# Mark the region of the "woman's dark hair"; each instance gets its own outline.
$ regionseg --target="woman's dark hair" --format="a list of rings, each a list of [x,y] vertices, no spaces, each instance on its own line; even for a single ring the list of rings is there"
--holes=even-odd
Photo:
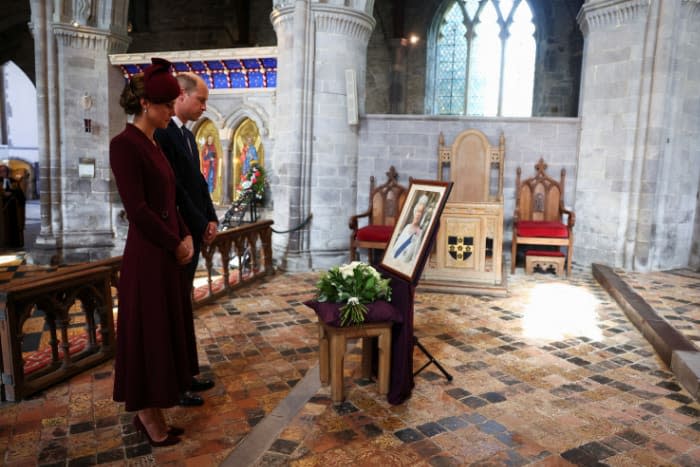
[[[145,96],[145,90],[143,74],[138,74],[131,77],[131,78],[126,84],[120,96],[120,105],[128,115],[134,115],[142,112],[142,107],[140,103],[140,99]]]

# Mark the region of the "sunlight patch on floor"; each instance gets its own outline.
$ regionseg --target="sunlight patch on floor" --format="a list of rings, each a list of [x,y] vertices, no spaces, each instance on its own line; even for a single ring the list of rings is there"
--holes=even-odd
[[[524,337],[536,339],[557,340],[581,336],[597,341],[602,340],[603,336],[597,313],[598,300],[589,292],[567,284],[537,284],[530,293],[529,300],[524,309],[523,326]]]
[[[19,257],[15,254],[10,254],[12,255],[0,255],[0,266],[8,265],[8,264],[21,262],[21,257]]]
[[[208,278],[206,275],[202,277],[195,277],[193,281],[193,286],[195,289],[202,286],[207,286],[208,284]],[[212,276],[212,281],[216,280],[219,276]]]

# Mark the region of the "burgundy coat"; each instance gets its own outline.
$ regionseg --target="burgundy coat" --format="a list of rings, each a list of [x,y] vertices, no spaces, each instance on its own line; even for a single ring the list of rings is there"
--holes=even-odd
[[[129,222],[129,228],[123,256],[119,285],[119,303],[113,400],[123,402],[127,411],[155,407],[166,408],[178,404],[180,394],[189,388],[192,376],[198,371],[191,366],[197,359],[196,351],[186,337],[193,327],[191,303],[184,281],[184,267],[178,264],[174,253],[181,240],[189,233],[176,208],[174,174],[165,156],[137,127],[128,124],[124,131],[115,137],[110,143],[110,163]]]

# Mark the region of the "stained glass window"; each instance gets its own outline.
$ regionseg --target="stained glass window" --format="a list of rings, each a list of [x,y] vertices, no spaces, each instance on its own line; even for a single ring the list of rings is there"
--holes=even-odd
[[[536,51],[534,35],[535,27],[531,10],[527,0],[450,0],[442,14],[431,42],[435,48],[434,59],[434,73],[428,81],[434,99],[432,111],[437,114],[493,116],[530,116],[532,109],[535,55]]]
[[[438,80],[436,93],[438,114],[464,114],[464,97],[466,70],[466,61],[467,43],[465,35],[466,31],[462,9],[456,1],[444,17],[438,39]]]

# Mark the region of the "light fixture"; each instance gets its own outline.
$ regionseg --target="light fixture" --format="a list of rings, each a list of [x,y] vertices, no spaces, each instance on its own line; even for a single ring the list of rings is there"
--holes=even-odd
[[[409,41],[411,45],[415,45],[416,44],[420,41],[420,37],[419,36],[415,34],[411,34],[409,37]]]

